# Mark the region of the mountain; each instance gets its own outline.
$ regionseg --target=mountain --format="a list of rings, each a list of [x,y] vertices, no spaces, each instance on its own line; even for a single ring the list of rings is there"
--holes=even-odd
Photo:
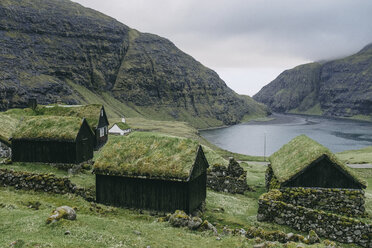
[[[327,116],[348,117],[363,119],[371,119],[372,113],[372,42],[356,54],[347,57],[326,62],[305,64],[283,72],[274,80],[259,91],[253,98],[258,101],[263,103],[270,107],[272,111],[323,115]]]
[[[39,103],[47,104],[59,101],[69,104],[100,102],[108,106],[109,114],[116,116],[125,115],[131,117],[139,116],[162,119],[187,121],[196,127],[206,127],[237,123],[248,115],[266,115],[266,109],[262,104],[254,103],[252,108],[252,100],[238,95],[225,84],[216,73],[180,50],[170,41],[156,35],[139,32],[101,13],[67,0],[1,0],[0,5],[0,110],[26,106],[28,98],[37,98]]]

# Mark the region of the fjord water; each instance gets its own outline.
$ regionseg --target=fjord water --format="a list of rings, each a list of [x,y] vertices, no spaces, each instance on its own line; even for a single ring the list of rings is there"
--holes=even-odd
[[[340,152],[346,150],[350,150],[359,149],[368,146],[372,146],[372,123],[363,121],[350,120],[312,116],[273,114],[274,120],[263,122],[254,121],[224,128],[200,131],[201,135],[212,143],[226,150],[243,154],[260,156],[264,156],[264,141],[266,135],[266,156],[270,155],[279,149],[281,146],[300,134],[304,134],[315,140],[321,144],[327,147],[333,152]]]

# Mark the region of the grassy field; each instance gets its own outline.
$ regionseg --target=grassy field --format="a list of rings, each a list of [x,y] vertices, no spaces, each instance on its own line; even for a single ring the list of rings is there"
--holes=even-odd
[[[338,153],[336,155],[338,158],[346,163],[357,164],[372,164],[372,146],[371,146],[357,150],[351,150]]]
[[[206,202],[207,209],[203,217],[215,225],[221,235],[221,240],[217,240],[211,233],[171,227],[168,223],[157,223],[157,217],[152,216],[145,210],[142,214],[137,210],[124,209],[105,206],[99,204],[95,205],[85,201],[81,198],[70,194],[60,195],[39,192],[19,190],[9,187],[0,187],[0,228],[1,232],[0,239],[0,247],[8,247],[10,243],[18,240],[20,247],[144,247],[148,246],[155,247],[201,247],[200,243],[204,247],[252,247],[255,241],[236,236],[223,235],[222,230],[225,225],[231,228],[246,228],[252,226],[261,227],[267,230],[281,230],[285,232],[299,233],[288,227],[267,223],[257,222],[256,217],[258,205],[258,198],[264,191],[264,176],[266,167],[256,164],[242,163],[243,168],[247,171],[247,183],[255,188],[255,192],[247,192],[243,195],[235,195],[208,190]],[[16,163],[10,165],[2,165],[0,168],[6,168],[37,173],[43,173],[50,172],[59,177],[68,177],[71,181],[79,186],[94,189],[95,177],[89,171],[75,175],[70,175],[66,172],[46,164]],[[76,221],[63,220],[54,224],[46,225],[45,220],[53,209],[60,205],[76,206],[78,210],[78,217]],[[372,185],[372,169],[355,169],[357,173]],[[372,187],[368,187],[366,191],[366,204],[367,212],[372,216]],[[41,205],[38,210],[28,207],[38,201]],[[356,245],[343,245],[341,247],[357,247]],[[69,235],[63,234],[68,230],[72,233]],[[275,247],[284,247],[278,243]],[[305,247],[325,247],[321,245],[316,246]]]
[[[149,212],[117,208],[90,203],[77,196],[69,194],[61,195],[30,191],[16,190],[11,187],[0,187],[0,247],[9,247],[11,243],[16,241],[15,247],[149,247],[252,247],[256,242],[240,236],[222,235],[222,230],[225,225],[231,228],[261,227],[267,230],[280,230],[286,232],[300,233],[290,228],[269,223],[256,222],[256,217],[258,205],[258,198],[264,191],[264,178],[266,167],[258,164],[242,163],[243,168],[247,171],[247,183],[256,190],[252,192],[247,192],[243,195],[235,195],[208,190],[206,199],[207,209],[203,217],[215,225],[220,233],[220,240],[208,232],[191,231],[181,228],[173,228],[167,223],[157,223],[157,217],[151,216]],[[251,160],[262,161],[263,157],[254,157],[232,153],[215,147],[198,134],[197,130],[183,122],[150,120],[140,117],[126,118],[129,125],[136,130],[156,132],[190,138],[216,151],[225,158],[233,156],[238,160],[250,161]],[[52,173],[59,177],[67,177],[79,187],[95,189],[95,176],[88,170],[74,176],[47,164],[33,163],[15,163],[10,165],[0,165],[0,168],[4,168],[37,173]],[[62,205],[76,206],[78,210],[78,216],[76,221],[63,220],[46,226],[45,221],[53,209]],[[355,169],[354,171],[367,181],[369,186],[366,190],[366,210],[372,217],[372,169]],[[37,201],[41,204],[38,210],[29,207]],[[359,152],[349,151],[349,156],[359,157]],[[120,121],[120,118],[111,118],[110,122]],[[342,244],[342,247],[356,247],[358,246]],[[304,246],[307,247],[325,247],[323,245]],[[278,243],[275,247],[285,247]],[[72,234],[64,235],[67,230]],[[368,155],[368,149],[363,154]],[[94,153],[96,158],[99,153]]]

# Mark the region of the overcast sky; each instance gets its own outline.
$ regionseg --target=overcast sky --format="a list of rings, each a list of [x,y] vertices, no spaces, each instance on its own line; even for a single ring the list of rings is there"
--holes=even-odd
[[[98,10],[139,31],[153,33],[169,39],[179,48],[210,68],[216,71],[229,87],[241,94],[253,95],[282,72],[299,64],[349,55],[358,51],[367,44],[372,42],[372,1],[368,0],[215,0],[96,0],[73,0],[85,6]]]

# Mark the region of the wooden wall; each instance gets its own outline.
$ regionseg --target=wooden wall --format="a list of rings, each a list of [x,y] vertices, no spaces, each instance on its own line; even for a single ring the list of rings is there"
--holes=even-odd
[[[184,182],[160,180],[151,179],[133,178],[116,176],[96,175],[96,196],[97,202],[122,207],[131,207],[141,209],[155,210],[165,212],[172,212],[176,210],[183,210],[188,213],[192,211],[200,205],[201,201],[205,200],[206,192],[206,174],[190,182]]]
[[[202,201],[205,201],[206,197],[206,190],[207,174],[205,170],[204,173],[199,176],[193,180],[189,182],[189,190],[190,194],[189,201],[189,209],[192,211],[196,209],[200,205]]]
[[[57,163],[76,163],[76,142],[43,141],[33,140],[16,140],[12,140],[12,161],[17,162],[34,162]]]

